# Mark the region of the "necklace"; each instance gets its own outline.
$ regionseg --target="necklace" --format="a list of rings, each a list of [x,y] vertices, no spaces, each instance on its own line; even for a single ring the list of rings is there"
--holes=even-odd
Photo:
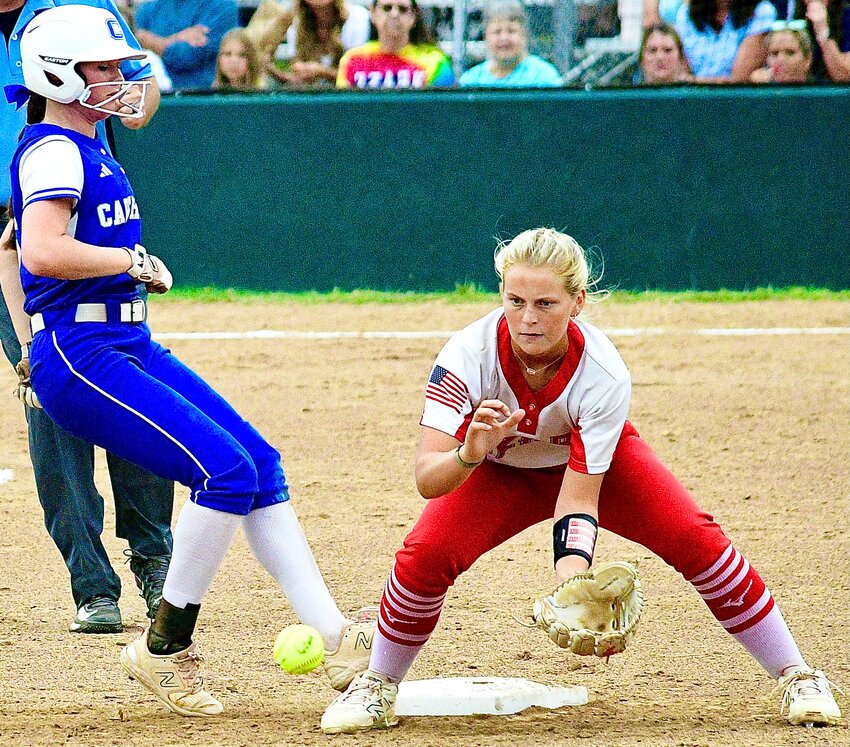
[[[517,359],[524,367],[527,373],[533,376],[541,372],[562,361],[566,354],[566,352],[546,365],[537,368],[533,368],[526,363],[520,356],[514,348],[513,350],[514,354]]]

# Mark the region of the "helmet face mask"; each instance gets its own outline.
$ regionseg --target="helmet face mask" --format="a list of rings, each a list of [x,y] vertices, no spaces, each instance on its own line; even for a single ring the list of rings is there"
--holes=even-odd
[[[21,61],[25,85],[30,91],[62,104],[78,102],[85,107],[102,113],[130,118],[142,118],[144,98],[149,82],[116,80],[88,84],[79,71],[79,64],[85,62],[103,62],[145,58],[144,53],[127,45],[121,25],[115,16],[107,10],[81,5],[67,5],[48,9],[38,14],[26,27],[21,38]],[[117,87],[117,92],[94,104],[87,103],[95,89],[104,86]],[[124,112],[106,108],[115,101],[128,111]]]
[[[117,81],[106,81],[88,84],[84,87],[83,91],[76,100],[84,107],[96,111],[129,119],[138,119],[144,117],[144,102],[146,91],[151,82],[147,81],[140,82],[121,80]],[[87,103],[94,90],[102,87],[118,88],[115,92],[95,104]],[[121,108],[131,110],[126,112],[109,108],[108,105],[117,101]]]

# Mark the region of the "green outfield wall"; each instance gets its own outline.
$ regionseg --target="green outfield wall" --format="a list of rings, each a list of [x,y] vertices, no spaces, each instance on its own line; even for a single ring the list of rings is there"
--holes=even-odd
[[[625,289],[705,289],[800,285],[850,289],[850,88],[747,88],[715,87],[671,90],[480,92],[335,92],[165,98],[151,125],[139,133],[116,126],[117,151],[133,182],[145,219],[144,244],[167,260],[179,283],[269,290],[354,289],[439,290],[469,281],[495,289],[491,258],[496,237],[508,237],[525,228],[546,225],[565,230],[605,259],[605,284]]]

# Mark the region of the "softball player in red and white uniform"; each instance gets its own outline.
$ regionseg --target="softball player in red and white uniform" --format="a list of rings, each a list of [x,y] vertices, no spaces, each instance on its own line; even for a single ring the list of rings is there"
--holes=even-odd
[[[522,233],[496,253],[496,268],[500,277],[503,305],[453,336],[438,355],[426,388],[416,466],[417,488],[429,502],[398,554],[383,595],[370,666],[324,713],[321,727],[327,732],[351,732],[394,725],[393,703],[400,683],[435,628],[450,585],[483,554],[538,522],[552,519],[556,574],[561,581],[587,569],[592,562],[598,525],[646,547],[670,564],[692,583],[718,621],[784,688],[783,713],[794,723],[835,724],[841,716],[826,676],[807,665],[765,583],[709,514],[701,510],[681,483],[666,469],[627,419],[631,387],[629,371],[611,341],[592,325],[578,318],[586,299],[589,273],[583,250],[571,237],[546,228]]]

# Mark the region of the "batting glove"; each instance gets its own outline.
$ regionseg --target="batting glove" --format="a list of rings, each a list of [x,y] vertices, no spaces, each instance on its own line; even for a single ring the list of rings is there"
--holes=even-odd
[[[26,343],[21,348],[22,356],[20,361],[16,367],[16,372],[18,376],[18,383],[13,392],[16,397],[26,406],[32,408],[43,409],[35,392],[32,387],[30,379],[30,343]]]
[[[132,265],[126,272],[136,280],[144,284],[149,292],[159,294],[165,293],[172,288],[173,280],[172,276],[162,260],[153,255],[148,254],[147,250],[140,244],[136,244],[132,249],[125,247],[131,257]]]

